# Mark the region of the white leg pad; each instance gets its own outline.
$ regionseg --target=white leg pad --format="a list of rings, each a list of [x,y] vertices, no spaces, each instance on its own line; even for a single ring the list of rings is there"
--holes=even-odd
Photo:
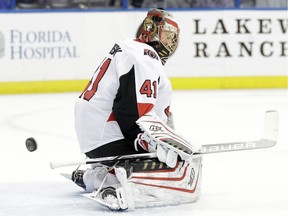
[[[117,188],[116,191],[118,201],[121,208],[122,209],[127,209],[131,210],[134,209],[135,205],[134,204],[135,201],[134,200],[133,187],[131,182],[130,184],[127,180],[127,173],[125,169],[121,167],[117,167],[119,168],[115,168],[115,172],[116,176],[120,183],[122,187],[121,188]]]

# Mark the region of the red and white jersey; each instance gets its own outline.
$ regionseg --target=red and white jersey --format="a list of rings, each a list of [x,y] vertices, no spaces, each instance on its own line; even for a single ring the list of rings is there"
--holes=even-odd
[[[171,84],[167,76],[164,72],[160,57],[152,47],[144,43],[132,39],[122,40],[115,44],[112,49],[97,69],[83,92],[77,100],[75,104],[75,124],[76,132],[82,153],[88,152],[102,145],[125,138],[132,144],[140,131],[135,122],[138,118],[150,111],[159,117],[163,122],[167,122],[167,117],[171,100],[171,95],[172,91]]]

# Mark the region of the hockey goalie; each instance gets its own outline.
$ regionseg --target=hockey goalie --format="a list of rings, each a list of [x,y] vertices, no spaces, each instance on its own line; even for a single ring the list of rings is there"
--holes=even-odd
[[[157,158],[137,158],[112,162],[94,163],[87,169],[77,169],[72,174],[72,180],[87,191],[86,196],[91,199],[111,209],[120,210],[151,206],[172,205],[194,202],[200,196],[201,180],[201,156],[192,154],[198,151],[200,147],[194,146],[175,131],[172,114],[169,109],[170,107],[172,90],[170,81],[162,68],[167,60],[176,50],[179,37],[179,27],[172,14],[162,9],[150,9],[142,24],[137,38],[121,40],[116,43],[95,72],[85,89],[75,103],[75,128],[81,150],[89,159],[152,152],[157,153]]]

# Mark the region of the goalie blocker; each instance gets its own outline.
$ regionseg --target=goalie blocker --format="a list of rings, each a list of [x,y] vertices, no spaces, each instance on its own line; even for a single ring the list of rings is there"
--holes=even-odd
[[[202,147],[198,145],[193,145],[173,129],[159,120],[159,118],[153,115],[144,115],[136,121],[138,125],[143,132],[142,134],[138,135],[138,137],[135,141],[135,149],[138,150],[138,146],[149,152],[156,152],[159,161],[166,163],[169,167],[174,168],[178,160],[178,156],[184,161],[191,161],[193,153],[198,152]]]

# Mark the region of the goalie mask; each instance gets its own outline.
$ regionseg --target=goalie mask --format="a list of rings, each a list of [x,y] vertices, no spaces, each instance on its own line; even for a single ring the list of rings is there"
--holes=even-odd
[[[169,56],[171,56],[175,51],[177,47],[178,43],[179,31],[178,24],[174,20],[172,14],[159,8],[157,9],[150,9],[147,14],[147,17],[145,18],[141,27],[139,38],[142,41],[152,46],[157,52],[161,59],[163,65],[165,64]]]

